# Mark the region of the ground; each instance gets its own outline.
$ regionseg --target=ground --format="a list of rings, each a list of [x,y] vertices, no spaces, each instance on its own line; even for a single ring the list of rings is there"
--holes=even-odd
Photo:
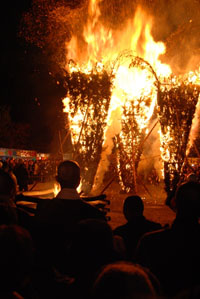
[[[169,207],[165,205],[166,194],[164,190],[164,184],[160,183],[159,185],[138,186],[137,194],[143,198],[144,204],[144,215],[150,220],[161,223],[163,226],[167,224],[171,224],[174,218],[175,218],[175,214]],[[107,195],[107,199],[111,201],[109,206],[110,210],[107,215],[110,216],[109,223],[113,229],[118,226],[125,223],[126,221],[122,212],[123,208],[123,202],[125,198],[132,194],[125,194],[121,193],[118,183],[114,182],[103,192]],[[32,189],[32,190],[23,194],[33,196],[38,196],[42,198],[52,198],[55,181],[51,181],[53,182],[39,183],[34,186],[29,186],[29,190]]]
[[[163,183],[157,186],[153,185],[149,185],[144,187],[143,186],[138,186],[138,190],[137,194],[143,198],[144,204],[144,216],[153,221],[161,223],[163,226],[167,224],[171,224],[175,217],[175,213],[167,206],[165,204],[166,195],[164,189]],[[110,213],[107,214],[111,217],[110,223],[113,228],[126,222],[122,212],[123,208],[123,200],[130,194],[121,194],[118,186],[115,182],[106,191],[107,197],[110,201]]]

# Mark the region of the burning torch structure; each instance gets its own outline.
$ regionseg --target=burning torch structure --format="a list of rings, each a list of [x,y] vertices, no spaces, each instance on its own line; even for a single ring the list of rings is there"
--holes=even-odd
[[[165,54],[165,47],[163,43],[154,41],[151,35],[151,22],[139,7],[136,12],[134,20],[128,21],[126,29],[116,32],[103,26],[98,1],[90,0],[87,23],[84,28],[81,42],[85,45],[80,52],[81,46],[79,39],[74,35],[68,44],[66,85],[68,90],[66,98],[63,100],[69,123],[72,142],[74,149],[74,159],[78,161],[82,170],[82,192],[89,193],[93,187],[97,189],[102,185],[103,175],[108,169],[110,163],[109,159],[114,147],[116,155],[118,179],[122,189],[128,192],[137,192],[137,169],[148,132],[151,117],[157,115],[160,125],[160,133],[161,155],[164,165],[164,177],[167,194],[173,191],[179,180],[186,153],[189,135],[200,91],[199,87],[195,82],[182,80],[179,84],[171,75],[171,70],[169,66],[161,63],[158,58],[160,54]]]
[[[66,78],[66,82],[68,91],[68,95],[64,100],[64,104],[67,109],[73,147],[73,159],[75,160],[80,164],[83,178],[82,185],[82,191],[85,193],[89,193],[92,187],[93,182],[97,167],[99,163],[102,149],[103,137],[104,130],[106,126],[106,120],[110,103],[111,91],[111,82],[108,73],[103,69],[97,67],[87,74],[77,70],[70,73]]]
[[[148,133],[148,128],[149,122],[153,114],[156,102],[159,83],[157,76],[150,64],[140,57],[134,57],[132,53],[126,52],[119,56],[119,60],[117,62],[120,68],[124,59],[130,58],[129,70],[132,69],[132,82],[131,86],[132,92],[126,93],[126,89],[124,87],[124,95],[125,99],[122,107],[121,132],[116,136],[115,141],[118,162],[117,167],[119,177],[119,181],[122,189],[127,192],[137,192],[137,169],[143,149],[145,139]],[[145,82],[149,83],[139,88],[135,83],[138,75],[142,76],[143,80],[140,82]]]
[[[164,86],[163,84],[158,96],[158,106],[157,110],[161,129],[160,135],[161,139],[161,154],[164,165],[164,178],[166,191],[169,196],[173,192],[174,192],[182,174],[182,168],[185,161],[188,144],[192,123],[199,97],[200,90],[200,86],[195,83],[197,77],[194,77],[194,83],[188,78],[182,78],[180,81],[175,78],[171,78],[171,82]]]

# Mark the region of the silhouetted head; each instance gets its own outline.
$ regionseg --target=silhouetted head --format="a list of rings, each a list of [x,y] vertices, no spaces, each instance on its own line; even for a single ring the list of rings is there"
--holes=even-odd
[[[19,166],[20,165],[24,164],[22,159],[19,159],[18,162]]]
[[[16,193],[16,183],[10,174],[2,169],[0,169],[0,201],[4,201],[5,202],[10,200],[14,200]]]
[[[198,182],[198,178],[196,174],[194,173],[190,173],[187,177],[187,182]]]
[[[61,186],[61,188],[71,188],[76,189],[80,183],[80,168],[77,162],[71,160],[67,160],[65,161],[64,161],[59,164],[56,178],[59,183]]]
[[[190,181],[179,186],[176,192],[175,197],[175,203],[176,207],[177,215],[180,216],[188,218],[196,218],[200,217],[200,184],[196,182]]]
[[[144,205],[142,199],[138,196],[130,196],[125,199],[123,207],[123,211],[124,215],[128,222],[129,221],[130,221],[136,217],[141,216],[143,215],[144,207]]]
[[[99,274],[94,284],[93,293],[93,298],[96,299],[104,298],[105,299],[130,299],[137,298],[135,299],[148,298],[156,298],[155,290],[148,275],[140,265],[135,265],[129,262],[117,262],[105,266]]]

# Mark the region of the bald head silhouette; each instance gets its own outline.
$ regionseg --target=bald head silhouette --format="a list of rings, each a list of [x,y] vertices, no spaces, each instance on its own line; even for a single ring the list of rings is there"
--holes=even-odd
[[[67,160],[65,161],[64,161],[59,164],[56,178],[60,185],[62,189],[65,188],[69,188],[76,189],[80,183],[80,168],[77,162],[72,160]]]
[[[133,196],[129,196],[125,199],[123,207],[123,212],[125,217],[127,221],[131,221],[132,220],[136,217],[141,216],[143,215],[144,207],[143,201],[142,200],[140,196],[134,195]]]
[[[129,262],[123,261],[108,264],[102,268],[97,277],[92,289],[93,293],[93,298],[98,299],[104,298],[105,299],[121,299],[123,298],[130,299],[134,298],[145,299],[143,298],[150,299],[156,298],[156,292],[154,288],[147,270],[138,265]]]

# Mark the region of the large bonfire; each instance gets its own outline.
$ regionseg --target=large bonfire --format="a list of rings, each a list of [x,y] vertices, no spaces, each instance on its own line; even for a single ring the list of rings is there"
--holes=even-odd
[[[145,142],[153,123],[159,123],[160,148],[157,153],[162,157],[165,182],[167,194],[172,192],[178,183],[185,158],[193,119],[200,92],[198,75],[190,73],[180,78],[175,78],[169,65],[161,63],[159,59],[160,55],[165,53],[165,45],[161,42],[155,42],[151,34],[152,20],[139,6],[136,11],[134,18],[127,21],[126,26],[119,30],[114,30],[104,25],[99,6],[99,0],[90,0],[87,20],[81,38],[74,34],[67,44],[66,81],[68,92],[66,97],[63,101],[69,122],[72,142],[74,148],[73,159],[77,160],[81,166],[84,179],[82,183],[82,190],[86,193],[98,191],[102,186],[104,175],[110,165],[112,154],[115,153],[116,172],[122,189],[127,192],[137,192],[137,171]]]

